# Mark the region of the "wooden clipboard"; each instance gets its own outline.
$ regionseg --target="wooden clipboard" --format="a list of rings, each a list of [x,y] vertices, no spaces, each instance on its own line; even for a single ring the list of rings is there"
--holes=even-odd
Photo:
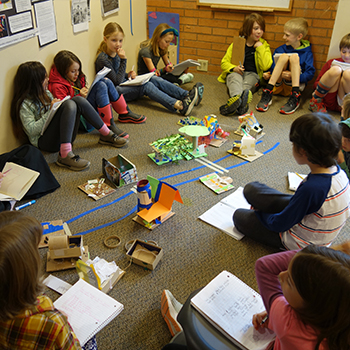
[[[240,37],[238,36],[233,38],[232,54],[231,59],[231,63],[236,66],[243,65],[245,56],[245,48],[246,40],[244,37]]]

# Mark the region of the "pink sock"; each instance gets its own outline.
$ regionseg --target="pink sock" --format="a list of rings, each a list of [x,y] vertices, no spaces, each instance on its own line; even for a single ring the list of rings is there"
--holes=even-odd
[[[64,143],[60,144],[60,154],[62,158],[63,158],[67,157],[68,153],[72,150],[72,144],[70,143]]]
[[[110,132],[110,129],[108,128],[106,124],[104,124],[99,130],[98,128],[99,134],[100,132],[103,136],[107,136]]]

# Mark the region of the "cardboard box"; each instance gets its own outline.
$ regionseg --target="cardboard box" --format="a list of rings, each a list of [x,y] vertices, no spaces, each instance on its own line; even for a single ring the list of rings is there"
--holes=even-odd
[[[50,256],[52,260],[53,259],[77,258],[83,255],[84,250],[83,247],[83,236],[80,235],[76,236],[71,236],[61,235],[59,236],[51,236],[48,243]]]
[[[162,248],[156,245],[149,243],[136,239],[132,245],[129,249],[126,254],[132,261],[134,263],[150,270],[154,270],[163,255],[163,251]]]
[[[120,154],[118,155],[107,160],[108,159],[102,158],[102,172],[111,183],[116,187],[120,187],[126,184],[132,183],[138,181],[137,171],[135,165],[128,160]]]
[[[52,272],[70,269],[72,269],[76,267],[76,261],[80,258],[85,262],[89,259],[89,255],[88,246],[84,246],[83,248],[83,252],[81,256],[81,257],[70,258],[58,259],[52,259],[50,255],[50,250],[47,254],[47,258],[46,271],[48,272]]]

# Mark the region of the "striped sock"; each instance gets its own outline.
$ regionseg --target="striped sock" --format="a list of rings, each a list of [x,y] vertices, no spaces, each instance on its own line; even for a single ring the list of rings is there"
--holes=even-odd
[[[318,100],[322,100],[324,96],[328,93],[331,88],[331,87],[326,86],[320,82],[319,82],[317,86],[315,91],[314,92],[314,97]]]

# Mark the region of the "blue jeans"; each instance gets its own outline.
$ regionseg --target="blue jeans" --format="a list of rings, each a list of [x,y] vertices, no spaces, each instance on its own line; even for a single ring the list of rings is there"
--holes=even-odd
[[[111,80],[107,78],[103,78],[96,83],[93,87],[87,98],[91,105],[97,110],[97,108],[103,108],[111,102],[117,101],[119,99],[119,95],[114,85]]]
[[[161,78],[162,77],[153,76],[150,81],[143,85],[139,86],[117,86],[118,93],[123,95],[127,102],[134,100],[143,96],[147,96],[151,99],[161,104],[169,110],[173,112],[177,112],[174,106],[177,100],[182,100],[187,97],[188,91],[185,90]]]

